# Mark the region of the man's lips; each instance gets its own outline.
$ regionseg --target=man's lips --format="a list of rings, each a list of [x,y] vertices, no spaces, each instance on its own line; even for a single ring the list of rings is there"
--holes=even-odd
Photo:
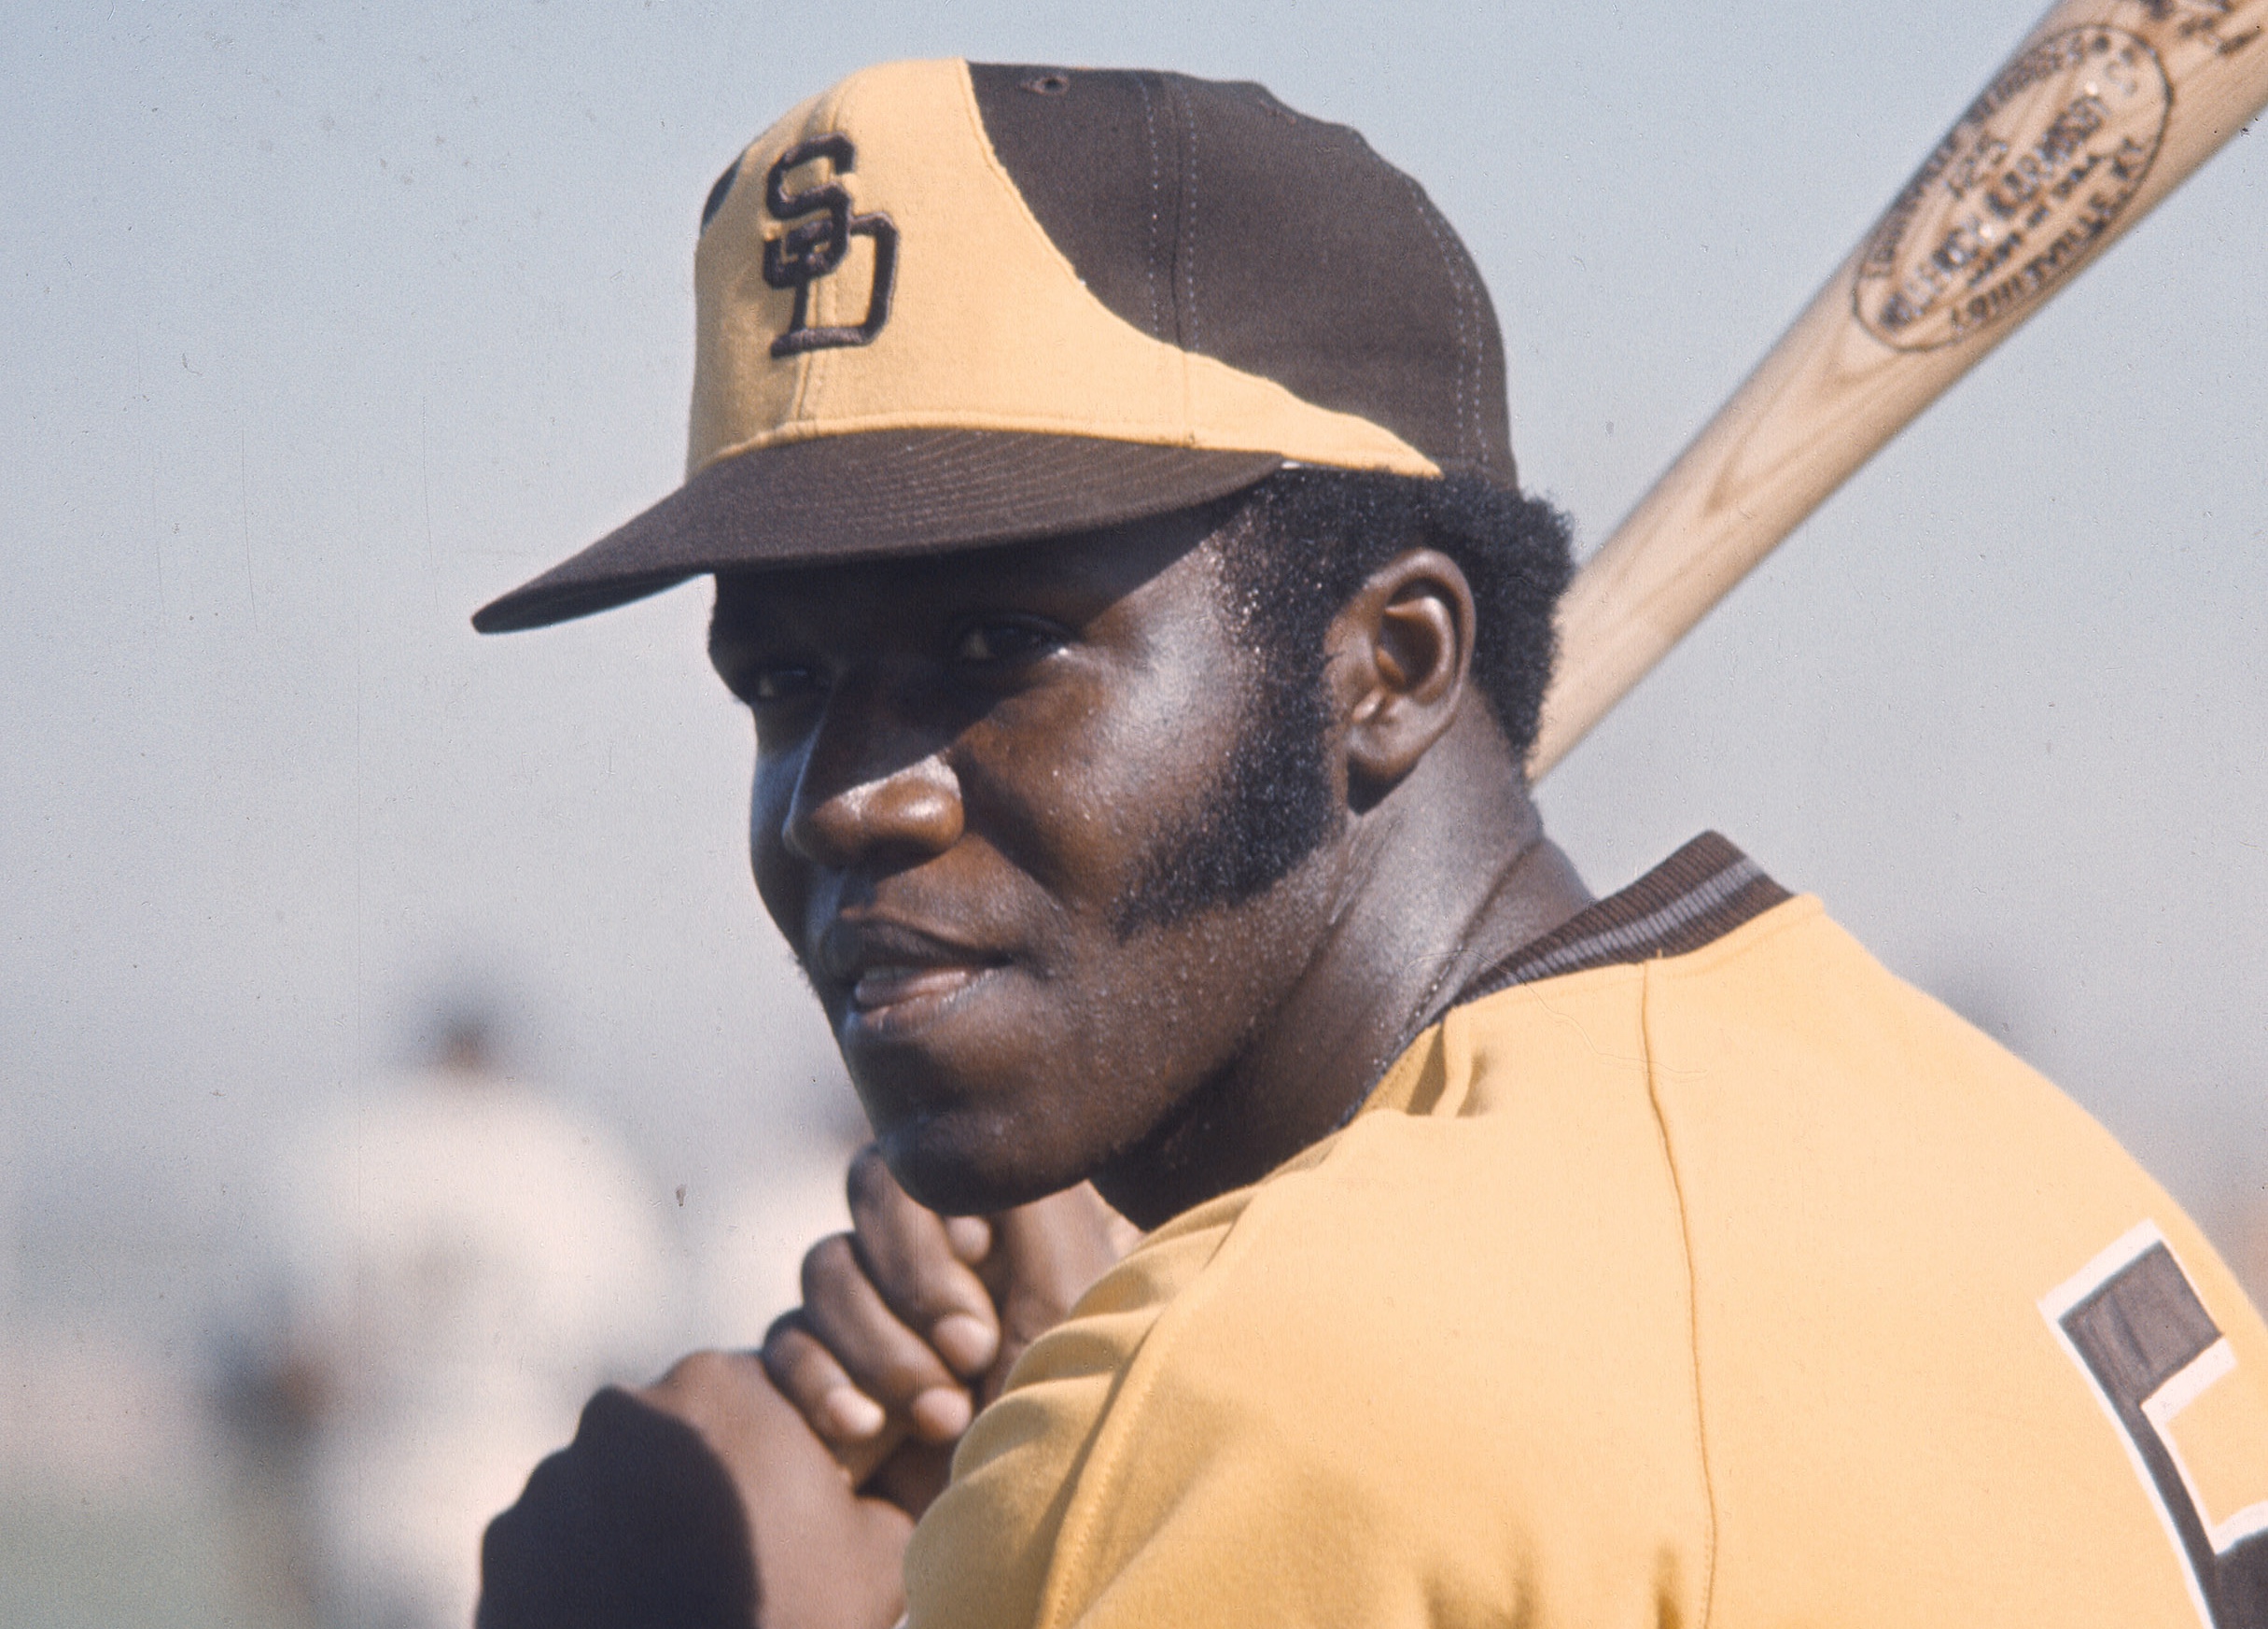
[[[958,992],[990,969],[987,966],[974,964],[929,967],[885,963],[869,968],[851,986],[850,1000],[855,1008],[870,1012],[926,997],[940,998]]]
[[[837,918],[819,936],[813,963],[829,981],[846,990],[851,1006],[870,1015],[914,1003],[946,999],[960,992],[1008,961],[1004,956],[910,925],[892,921]]]

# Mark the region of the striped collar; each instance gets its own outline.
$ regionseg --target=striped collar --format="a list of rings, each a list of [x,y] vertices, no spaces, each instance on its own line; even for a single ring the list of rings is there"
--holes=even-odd
[[[1731,843],[1715,832],[1703,832],[1630,886],[1590,906],[1549,934],[1525,945],[1467,982],[1445,1006],[1462,1005],[1522,983],[1616,964],[1634,962],[1697,950],[1793,896]]]

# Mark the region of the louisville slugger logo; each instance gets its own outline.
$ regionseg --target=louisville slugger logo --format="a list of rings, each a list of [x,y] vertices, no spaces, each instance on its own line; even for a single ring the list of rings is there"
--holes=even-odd
[[[762,272],[771,288],[794,290],[790,327],[772,341],[771,356],[784,358],[812,350],[870,344],[889,320],[899,232],[886,213],[853,213],[852,200],[838,179],[855,169],[855,148],[847,135],[833,133],[792,145],[775,161],[765,177],[764,205],[771,217],[787,230],[765,242]],[[812,285],[839,272],[848,259],[853,238],[867,237],[874,245],[871,282],[864,318],[856,325],[811,326],[808,322]],[[823,161],[831,167],[832,179],[799,191],[788,190],[788,176],[800,167]]]
[[[1900,351],[1930,350],[1958,343],[2035,307],[2117,231],[2157,161],[2181,87],[2227,74],[2226,61],[2263,49],[2261,0],[2107,0],[2096,6],[2058,7],[2058,17],[2093,10],[2093,20],[2037,39],[2008,63],[1906,187],[1869,238],[1852,288],[1853,315],[1873,337]]]
[[[2174,96],[2163,64],[2147,39],[2117,27],[2090,26],[2046,38],[2011,62],[1959,121],[1893,205],[1863,258],[1853,294],[1855,315],[1875,337],[1898,349],[1929,349],[1954,343],[2028,306],[2083,260],[2126,207],[2157,156]]]
[[[2123,1446],[2172,1540],[2205,1629],[2268,1629],[2268,1466],[2260,1453],[2263,1430],[2258,1405],[2237,1378],[2235,1355],[2156,1226],[2146,1221],[2128,1232],[2073,1279],[2041,1299],[2040,1309],[2068,1355],[2079,1365],[2123,1439]]]

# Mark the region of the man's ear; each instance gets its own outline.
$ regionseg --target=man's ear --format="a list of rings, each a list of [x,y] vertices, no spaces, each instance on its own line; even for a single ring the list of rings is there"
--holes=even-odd
[[[1436,550],[1421,549],[1403,554],[1370,576],[1335,619],[1328,637],[1331,682],[1337,714],[1344,723],[1350,795],[1359,807],[1375,800],[1409,773],[1449,726],[1465,696],[1477,621],[1472,589],[1457,563]]]

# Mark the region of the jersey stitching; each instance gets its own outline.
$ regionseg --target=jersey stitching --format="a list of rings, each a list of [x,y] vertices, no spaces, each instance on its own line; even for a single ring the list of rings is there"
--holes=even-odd
[[[1693,1387],[1693,1440],[1701,1476],[1707,1524],[1699,1629],[1707,1629],[1713,1619],[1718,1530],[1716,1494],[1709,1456],[1701,1373],[1699,1288],[1687,1201],[1658,1088],[1651,1004],[1656,970],[1648,966],[1640,993],[1640,1032],[1644,1051],[1648,1098],[1678,1218],[1680,1240],[1687,1278],[1689,1344]]]

